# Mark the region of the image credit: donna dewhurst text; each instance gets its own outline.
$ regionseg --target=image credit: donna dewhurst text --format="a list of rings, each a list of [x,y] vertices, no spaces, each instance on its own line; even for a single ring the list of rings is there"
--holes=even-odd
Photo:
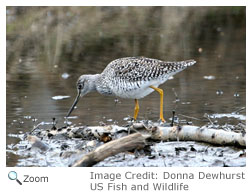
[[[93,191],[187,191],[192,190],[192,186],[198,181],[202,180],[203,182],[207,181],[218,180],[245,180],[245,172],[240,171],[240,172],[231,173],[227,172],[220,172],[220,171],[216,173],[199,171],[199,172],[182,173],[178,172],[177,173],[165,171],[161,172],[148,171],[136,173],[130,170],[122,173],[120,172],[115,173],[109,172],[90,172],[90,190]],[[193,181],[187,181],[191,179]]]

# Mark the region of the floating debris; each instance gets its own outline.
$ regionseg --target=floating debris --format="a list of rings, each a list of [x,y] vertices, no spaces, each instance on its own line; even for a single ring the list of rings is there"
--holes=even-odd
[[[129,116],[125,117],[122,119],[125,121],[131,120],[131,117]]]
[[[67,117],[67,119],[77,119],[79,117],[77,116],[71,116]]]
[[[28,116],[24,116],[25,119],[31,119],[33,117],[26,115]]]
[[[32,118],[32,121],[35,122],[39,119],[36,118]]]
[[[67,73],[64,73],[60,76],[64,79],[66,79],[70,77],[71,76]]]
[[[60,100],[68,98],[70,98],[70,96],[64,96],[58,95],[60,96],[53,96],[52,99],[55,100]]]
[[[71,121],[67,120],[66,121],[65,119],[64,124],[69,125],[73,124],[72,123]]]
[[[204,79],[210,80],[214,80],[215,78],[215,76],[211,75],[207,76],[203,76]]]
[[[10,137],[12,137],[22,139],[20,140],[24,139],[24,135],[25,136],[22,132],[22,134],[11,134],[11,133],[7,135]]]
[[[217,90],[216,93],[218,95],[223,95],[223,91],[221,90]]]
[[[229,118],[233,118],[241,120],[246,120],[246,116],[245,115],[235,114],[230,114],[232,113],[228,114],[230,113],[226,114],[222,113],[223,114],[213,114],[208,116],[211,118],[221,118],[225,117]]]
[[[181,102],[181,104],[186,105],[191,104],[191,102]]]
[[[235,97],[239,97],[241,95],[239,93],[235,93],[234,96]]]

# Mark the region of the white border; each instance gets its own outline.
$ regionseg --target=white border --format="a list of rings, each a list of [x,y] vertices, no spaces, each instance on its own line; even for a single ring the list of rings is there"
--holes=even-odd
[[[248,0],[212,0],[208,1],[200,0],[174,0],[176,1],[170,0],[117,0],[71,0],[67,1],[57,0],[49,1],[51,0],[21,0],[23,1],[17,0],[4,0],[6,6],[15,6],[19,5],[26,6],[244,6],[247,4]]]
[[[229,172],[236,172],[240,170],[244,170],[247,172],[250,167],[250,160],[247,156],[247,168],[15,168],[6,168],[6,154],[5,150],[6,146],[6,29],[6,13],[5,6],[89,6],[169,6],[246,6],[247,22],[250,17],[251,10],[250,7],[250,1],[246,0],[212,0],[208,1],[200,0],[178,0],[174,1],[162,0],[137,0],[132,1],[128,0],[91,0],[87,1],[73,0],[66,1],[58,0],[2,0],[0,3],[0,26],[2,27],[0,33],[0,55],[1,63],[0,90],[1,88],[0,113],[1,124],[0,133],[0,143],[1,147],[0,152],[1,159],[0,160],[0,182],[2,191],[10,193],[50,193],[54,192],[61,193],[85,193],[88,191],[89,183],[89,173],[91,170],[99,172],[120,172],[122,173],[128,170],[142,172],[149,170],[160,173],[164,170],[176,172],[178,171],[185,172],[194,172],[201,171],[218,172],[222,170]],[[192,191],[183,193],[220,193],[224,192],[229,194],[238,192],[241,193],[247,193],[249,189],[247,179],[242,181],[223,181],[221,180],[208,182],[198,181],[191,181]],[[38,175],[46,175],[50,177],[50,183],[46,184],[28,184],[20,187],[19,185],[14,183],[7,178],[7,173],[11,170],[16,170],[21,175],[25,174]],[[250,19],[247,23],[247,49],[246,53],[250,53]],[[248,146],[250,124],[249,123],[249,101],[247,101],[247,144]],[[251,72],[250,61],[250,55],[247,54],[247,60],[246,64],[247,72]],[[249,94],[250,88],[250,81],[247,74],[247,99],[251,99]],[[166,194],[167,191],[161,192]],[[109,192],[101,192],[105,194]],[[248,157],[250,154],[246,153]],[[250,179],[247,174],[247,178]]]

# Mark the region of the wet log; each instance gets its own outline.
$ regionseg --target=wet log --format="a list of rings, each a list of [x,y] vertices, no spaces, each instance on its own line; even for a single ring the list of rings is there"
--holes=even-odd
[[[150,136],[143,136],[143,135],[139,133],[136,133],[129,135],[116,140],[111,141],[99,147],[93,151],[85,155],[79,160],[75,162],[72,166],[75,167],[88,167],[92,166],[108,157],[115,155],[122,152],[129,151],[127,150],[139,149],[143,148],[146,144],[145,139]]]
[[[244,133],[239,133],[232,131],[228,131],[221,129],[213,129],[206,126],[201,127],[188,125],[180,126],[176,126],[172,127],[155,125],[150,126],[146,126],[142,123],[135,123],[129,128],[123,127],[119,127],[115,125],[111,125],[103,127],[94,127],[96,126],[91,127],[93,134],[97,136],[97,134],[109,133],[113,134],[120,130],[128,130],[133,132],[135,131],[139,132],[144,135],[149,134],[151,135],[151,139],[155,140],[168,141],[193,141],[209,143],[215,145],[224,145],[242,147],[246,147],[246,139],[245,130]],[[133,127],[135,130],[132,130]]]
[[[160,127],[162,126],[152,128],[152,133],[151,138],[155,140],[168,141],[193,141],[204,142],[216,145],[225,145],[241,147],[246,147],[246,135],[242,133],[238,133],[231,131],[227,131],[220,129],[215,129],[204,127],[190,126],[186,126],[187,125],[180,127],[181,126],[167,127]]]

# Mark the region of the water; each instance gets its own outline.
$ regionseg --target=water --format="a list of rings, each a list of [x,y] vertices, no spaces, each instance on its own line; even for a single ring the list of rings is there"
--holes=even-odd
[[[7,150],[16,150],[12,147],[21,140],[9,134],[22,134],[41,122],[51,122],[53,117],[57,119],[57,126],[64,126],[64,119],[77,93],[76,88],[76,81],[80,75],[100,73],[109,62],[117,58],[129,56],[143,56],[172,61],[190,59],[194,59],[198,62],[193,66],[175,75],[173,79],[160,86],[164,91],[164,116],[167,121],[172,117],[172,110],[175,110],[180,120],[185,119],[196,125],[205,125],[208,121],[203,114],[218,115],[214,119],[223,123],[237,124],[245,118],[245,109],[240,109],[246,105],[246,75],[245,12],[244,8],[187,7],[171,8],[166,7],[118,8],[91,7],[87,8],[22,8],[7,8],[7,80],[6,85],[7,123]],[[101,121],[107,124],[116,123],[123,125],[133,115],[134,101],[103,96],[97,93],[90,93],[80,100],[70,119],[72,123],[84,125],[99,125]],[[155,92],[140,100],[139,119],[159,120],[159,94]],[[7,166],[15,166],[20,157],[8,151],[7,156]],[[223,117],[234,112],[236,116]],[[39,13],[44,16],[35,21]],[[185,17],[192,14],[188,22]],[[196,119],[183,117],[182,114]],[[21,24],[25,24],[28,28],[23,28]],[[26,19],[31,16],[34,21]],[[17,17],[21,15],[25,17]]]

